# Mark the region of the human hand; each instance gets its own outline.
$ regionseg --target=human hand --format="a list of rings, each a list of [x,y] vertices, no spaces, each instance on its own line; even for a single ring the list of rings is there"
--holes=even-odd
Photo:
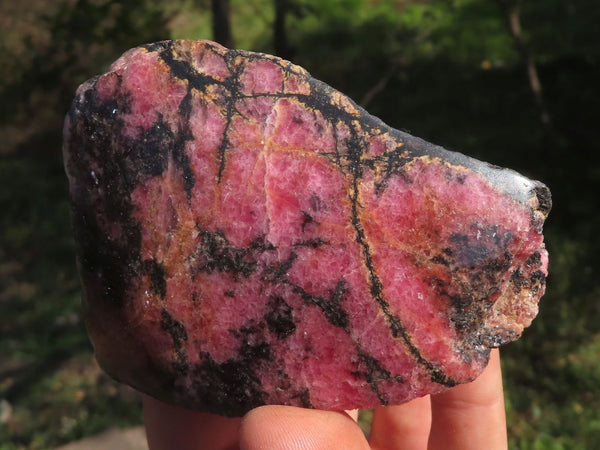
[[[315,410],[284,406],[265,406],[254,409],[241,418],[233,419],[172,407],[144,395],[144,414],[149,445],[151,450],[181,450],[204,449],[210,450],[299,449],[436,449],[452,450],[485,449],[494,450],[507,448],[506,426],[499,352],[492,349],[489,365],[478,379],[471,383],[455,387],[441,394],[419,398],[403,405],[375,408],[370,436],[367,440],[356,422],[357,412],[342,412]]]

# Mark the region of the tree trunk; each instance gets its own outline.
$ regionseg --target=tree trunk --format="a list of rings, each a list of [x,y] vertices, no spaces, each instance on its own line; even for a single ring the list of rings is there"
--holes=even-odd
[[[275,54],[285,59],[291,59],[291,51],[288,44],[286,29],[286,17],[288,6],[288,0],[274,0],[275,16],[273,34]]]
[[[213,39],[226,47],[231,48],[234,46],[233,40],[231,32],[229,0],[211,0],[212,16]]]
[[[541,123],[547,131],[551,131],[551,117],[544,99],[542,86],[540,81],[535,63],[529,48],[522,35],[522,29],[520,21],[520,0],[495,0],[500,5],[516,48],[520,56],[522,63],[526,69],[529,82],[539,113]]]

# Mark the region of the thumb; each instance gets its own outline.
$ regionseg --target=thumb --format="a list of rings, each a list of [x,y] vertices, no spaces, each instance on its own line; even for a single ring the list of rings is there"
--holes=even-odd
[[[360,428],[352,418],[344,412],[315,410],[286,406],[263,406],[250,411],[242,420],[239,432],[240,446],[241,450],[256,450],[260,449],[285,450],[332,449],[356,450],[369,449],[368,444]]]

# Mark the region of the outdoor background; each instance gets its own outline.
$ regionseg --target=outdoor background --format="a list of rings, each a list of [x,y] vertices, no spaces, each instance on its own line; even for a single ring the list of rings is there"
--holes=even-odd
[[[503,354],[510,446],[521,449],[600,449],[600,248],[600,217],[598,193],[600,182],[600,2],[589,0],[230,0],[228,15],[226,1],[192,0],[1,0],[0,11],[0,448],[49,448],[112,428],[141,424],[140,403],[135,393],[109,379],[95,365],[79,312],[80,291],[70,230],[66,180],[61,163],[61,124],[78,84],[103,70],[125,50],[142,43],[170,38],[212,38],[239,48],[276,53],[302,65],[315,76],[347,94],[389,124],[443,146],[516,170],[546,183],[552,189],[554,206],[545,230],[551,261],[549,282],[538,318],[519,341],[506,346]],[[215,6],[225,14],[210,13]]]

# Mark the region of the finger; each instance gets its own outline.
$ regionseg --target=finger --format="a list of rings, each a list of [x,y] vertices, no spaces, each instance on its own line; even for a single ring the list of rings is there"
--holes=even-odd
[[[427,447],[431,424],[431,411],[430,396],[425,396],[401,405],[376,408],[374,412],[369,443],[375,449],[380,450],[389,449],[422,450]]]
[[[352,450],[369,449],[368,444],[360,428],[352,418],[343,412],[314,410],[285,406],[263,406],[250,411],[242,420],[240,428],[240,449],[245,450],[256,450],[260,449],[281,450],[336,449]]]
[[[237,440],[240,418],[233,419],[170,406],[143,394],[144,418],[148,443],[150,450],[169,450],[173,449],[184,450],[210,449],[221,450],[232,450],[238,448]]]
[[[358,420],[359,411],[358,409],[355,409],[351,410],[345,410],[345,413],[352,418],[355,422]]]
[[[480,376],[471,383],[455,387],[443,393],[431,397],[432,413],[432,425],[429,445],[429,449],[459,449],[463,450],[485,448],[490,450],[507,448],[506,422],[505,415],[500,359],[498,350],[492,350],[488,366]]]

